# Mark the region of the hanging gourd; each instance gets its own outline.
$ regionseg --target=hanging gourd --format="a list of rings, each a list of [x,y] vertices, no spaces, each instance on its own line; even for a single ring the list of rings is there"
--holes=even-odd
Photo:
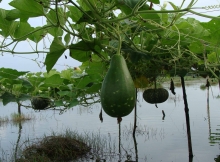
[[[144,100],[149,103],[152,104],[162,103],[166,101],[168,99],[169,95],[168,91],[166,89],[162,88],[157,88],[159,89],[148,89],[144,91],[143,96]]]
[[[166,89],[162,88],[156,88],[156,78],[154,78],[155,84],[155,88],[153,89],[148,89],[144,91],[143,96],[144,100],[149,103],[151,104],[155,104],[156,108],[158,103],[162,103],[166,101],[168,99],[169,95],[168,91]]]
[[[120,118],[129,114],[130,114],[133,109],[135,105],[136,100],[135,87],[131,76],[124,58],[122,55],[116,54],[112,56],[109,70],[108,71],[102,84],[101,91],[101,104],[105,113],[112,117],[115,117]]]

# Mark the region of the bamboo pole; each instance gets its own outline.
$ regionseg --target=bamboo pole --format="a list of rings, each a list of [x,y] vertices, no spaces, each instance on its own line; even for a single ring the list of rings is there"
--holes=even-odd
[[[189,110],[188,105],[186,92],[185,87],[185,83],[184,78],[183,76],[179,77],[181,78],[182,89],[183,93],[183,97],[185,108],[185,113],[186,123],[187,131],[188,145],[189,157],[192,158],[193,156],[192,144],[191,137],[190,125]]]

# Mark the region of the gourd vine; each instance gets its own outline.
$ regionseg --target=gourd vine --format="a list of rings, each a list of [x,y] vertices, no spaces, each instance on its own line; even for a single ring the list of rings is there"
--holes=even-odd
[[[2,8],[0,10],[0,30],[0,51],[5,54],[36,54],[38,55],[34,61],[37,62],[38,57],[44,54],[46,57],[42,64],[46,65],[46,70],[49,73],[60,58],[64,56],[81,62],[81,72],[76,74],[70,65],[69,71],[73,70],[74,72],[69,74],[74,76],[66,78],[60,73],[52,74],[60,80],[60,83],[55,83],[59,90],[58,97],[51,96],[45,88],[49,84],[46,82],[52,82],[50,77],[36,76],[26,75],[26,79],[32,81],[35,76],[42,80],[41,86],[33,86],[35,89],[29,92],[31,97],[38,95],[42,96],[52,97],[55,101],[59,101],[55,105],[64,105],[64,102],[69,103],[72,98],[77,99],[78,104],[89,105],[99,101],[101,84],[108,70],[110,61],[114,54],[119,54],[125,58],[128,69],[135,84],[135,88],[145,88],[152,84],[153,77],[172,77],[176,75],[191,74],[208,74],[212,77],[219,78],[219,50],[218,43],[220,32],[212,30],[220,25],[218,21],[219,17],[199,13],[195,10],[202,8],[195,6],[196,1],[192,0],[187,5],[185,0],[178,6],[173,3],[169,2],[158,9],[159,1],[153,1],[109,0],[108,1],[100,0],[55,1],[45,0],[41,1],[37,0],[20,0],[19,4],[14,0],[8,3],[13,9],[8,11]],[[190,17],[185,18],[187,13],[211,18],[209,22],[202,22]],[[39,18],[45,20],[37,27],[32,26],[29,20]],[[28,44],[26,50],[18,49],[22,42]],[[206,45],[206,58],[204,61],[202,45]],[[68,94],[73,91],[76,92],[74,97]],[[171,6],[173,10],[166,10],[167,5]],[[48,39],[49,47],[46,47],[46,39]],[[2,80],[0,80],[1,85],[7,84]],[[39,89],[42,93],[36,93]],[[94,101],[91,97],[95,97]]]

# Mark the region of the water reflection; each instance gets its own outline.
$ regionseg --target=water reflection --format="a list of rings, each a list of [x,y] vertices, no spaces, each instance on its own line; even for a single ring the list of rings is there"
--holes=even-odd
[[[210,143],[211,145],[218,144],[220,143],[220,129],[216,129],[215,131],[217,132],[212,132],[211,126],[210,111],[209,102],[210,98],[209,100],[210,96],[210,84],[207,78],[207,82],[205,88],[206,86],[207,92],[207,115],[208,123],[209,133],[209,137]],[[218,128],[220,125],[217,125]]]
[[[19,121],[18,126],[18,137],[16,143],[14,155],[14,159],[16,162],[16,160],[18,156],[18,150],[21,137],[22,126],[21,121]]]
[[[35,138],[39,138],[44,134],[48,135],[53,131],[61,133],[67,128],[81,132],[100,132],[101,135],[109,135],[106,140],[105,149],[94,157],[94,159],[90,159],[91,162],[97,160],[96,156],[109,162],[114,162],[119,160],[124,161],[154,162],[161,161],[185,162],[187,161],[192,162],[193,159],[188,158],[187,138],[184,111],[184,105],[182,97],[182,88],[176,88],[176,99],[169,99],[166,103],[162,104],[156,109],[154,105],[150,105],[144,102],[143,103],[140,97],[137,108],[137,127],[135,136],[132,136],[134,123],[134,111],[130,115],[124,118],[120,125],[120,148],[119,145],[119,126],[115,118],[110,118],[102,111],[103,122],[100,122],[100,105],[98,104],[90,108],[80,107],[74,108],[61,115],[57,112],[51,110],[43,112],[36,112],[36,122],[30,121],[25,123],[21,123],[22,128],[20,138],[19,135],[19,125],[14,125],[13,123],[0,125],[0,136],[2,145],[1,146],[7,149],[6,146],[17,143],[19,136],[21,144],[26,137]],[[220,111],[218,107],[220,100],[210,96],[209,103],[207,99],[207,91],[201,91],[199,83],[197,86],[189,87],[187,89],[187,97],[190,108],[190,114],[193,149],[195,156],[194,161],[204,162],[211,161],[219,161],[219,147],[220,140],[213,137],[220,137],[219,117]],[[8,112],[13,109],[10,107],[1,107],[1,115],[4,116],[6,111]],[[219,89],[212,87],[213,92],[215,95],[219,93]],[[163,117],[162,110],[164,110],[166,116],[163,121],[161,118]],[[111,150],[106,146],[111,145]],[[214,142],[210,148],[210,142]]]

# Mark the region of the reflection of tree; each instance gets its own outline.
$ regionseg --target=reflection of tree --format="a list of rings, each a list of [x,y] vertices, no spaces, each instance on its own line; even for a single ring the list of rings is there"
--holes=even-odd
[[[210,84],[208,78],[206,83],[207,91],[207,116],[208,120],[209,132],[209,139],[211,144],[216,144],[220,143],[220,132],[212,132],[211,129],[210,113],[209,100],[209,90]],[[216,131],[219,131],[220,129],[216,129]],[[218,126],[220,126],[219,124]]]
[[[18,131],[18,137],[16,143],[15,152],[14,157],[16,162],[17,157],[18,149],[21,136],[22,125],[20,120],[19,122],[18,125],[19,123],[18,128],[19,128]]]
[[[18,121],[18,137],[16,143],[15,149],[15,153],[14,156],[16,162],[17,157],[18,149],[21,136],[22,125],[21,121],[22,123],[21,116],[21,105],[22,107],[21,103],[17,102],[18,106],[18,114],[20,119]]]

